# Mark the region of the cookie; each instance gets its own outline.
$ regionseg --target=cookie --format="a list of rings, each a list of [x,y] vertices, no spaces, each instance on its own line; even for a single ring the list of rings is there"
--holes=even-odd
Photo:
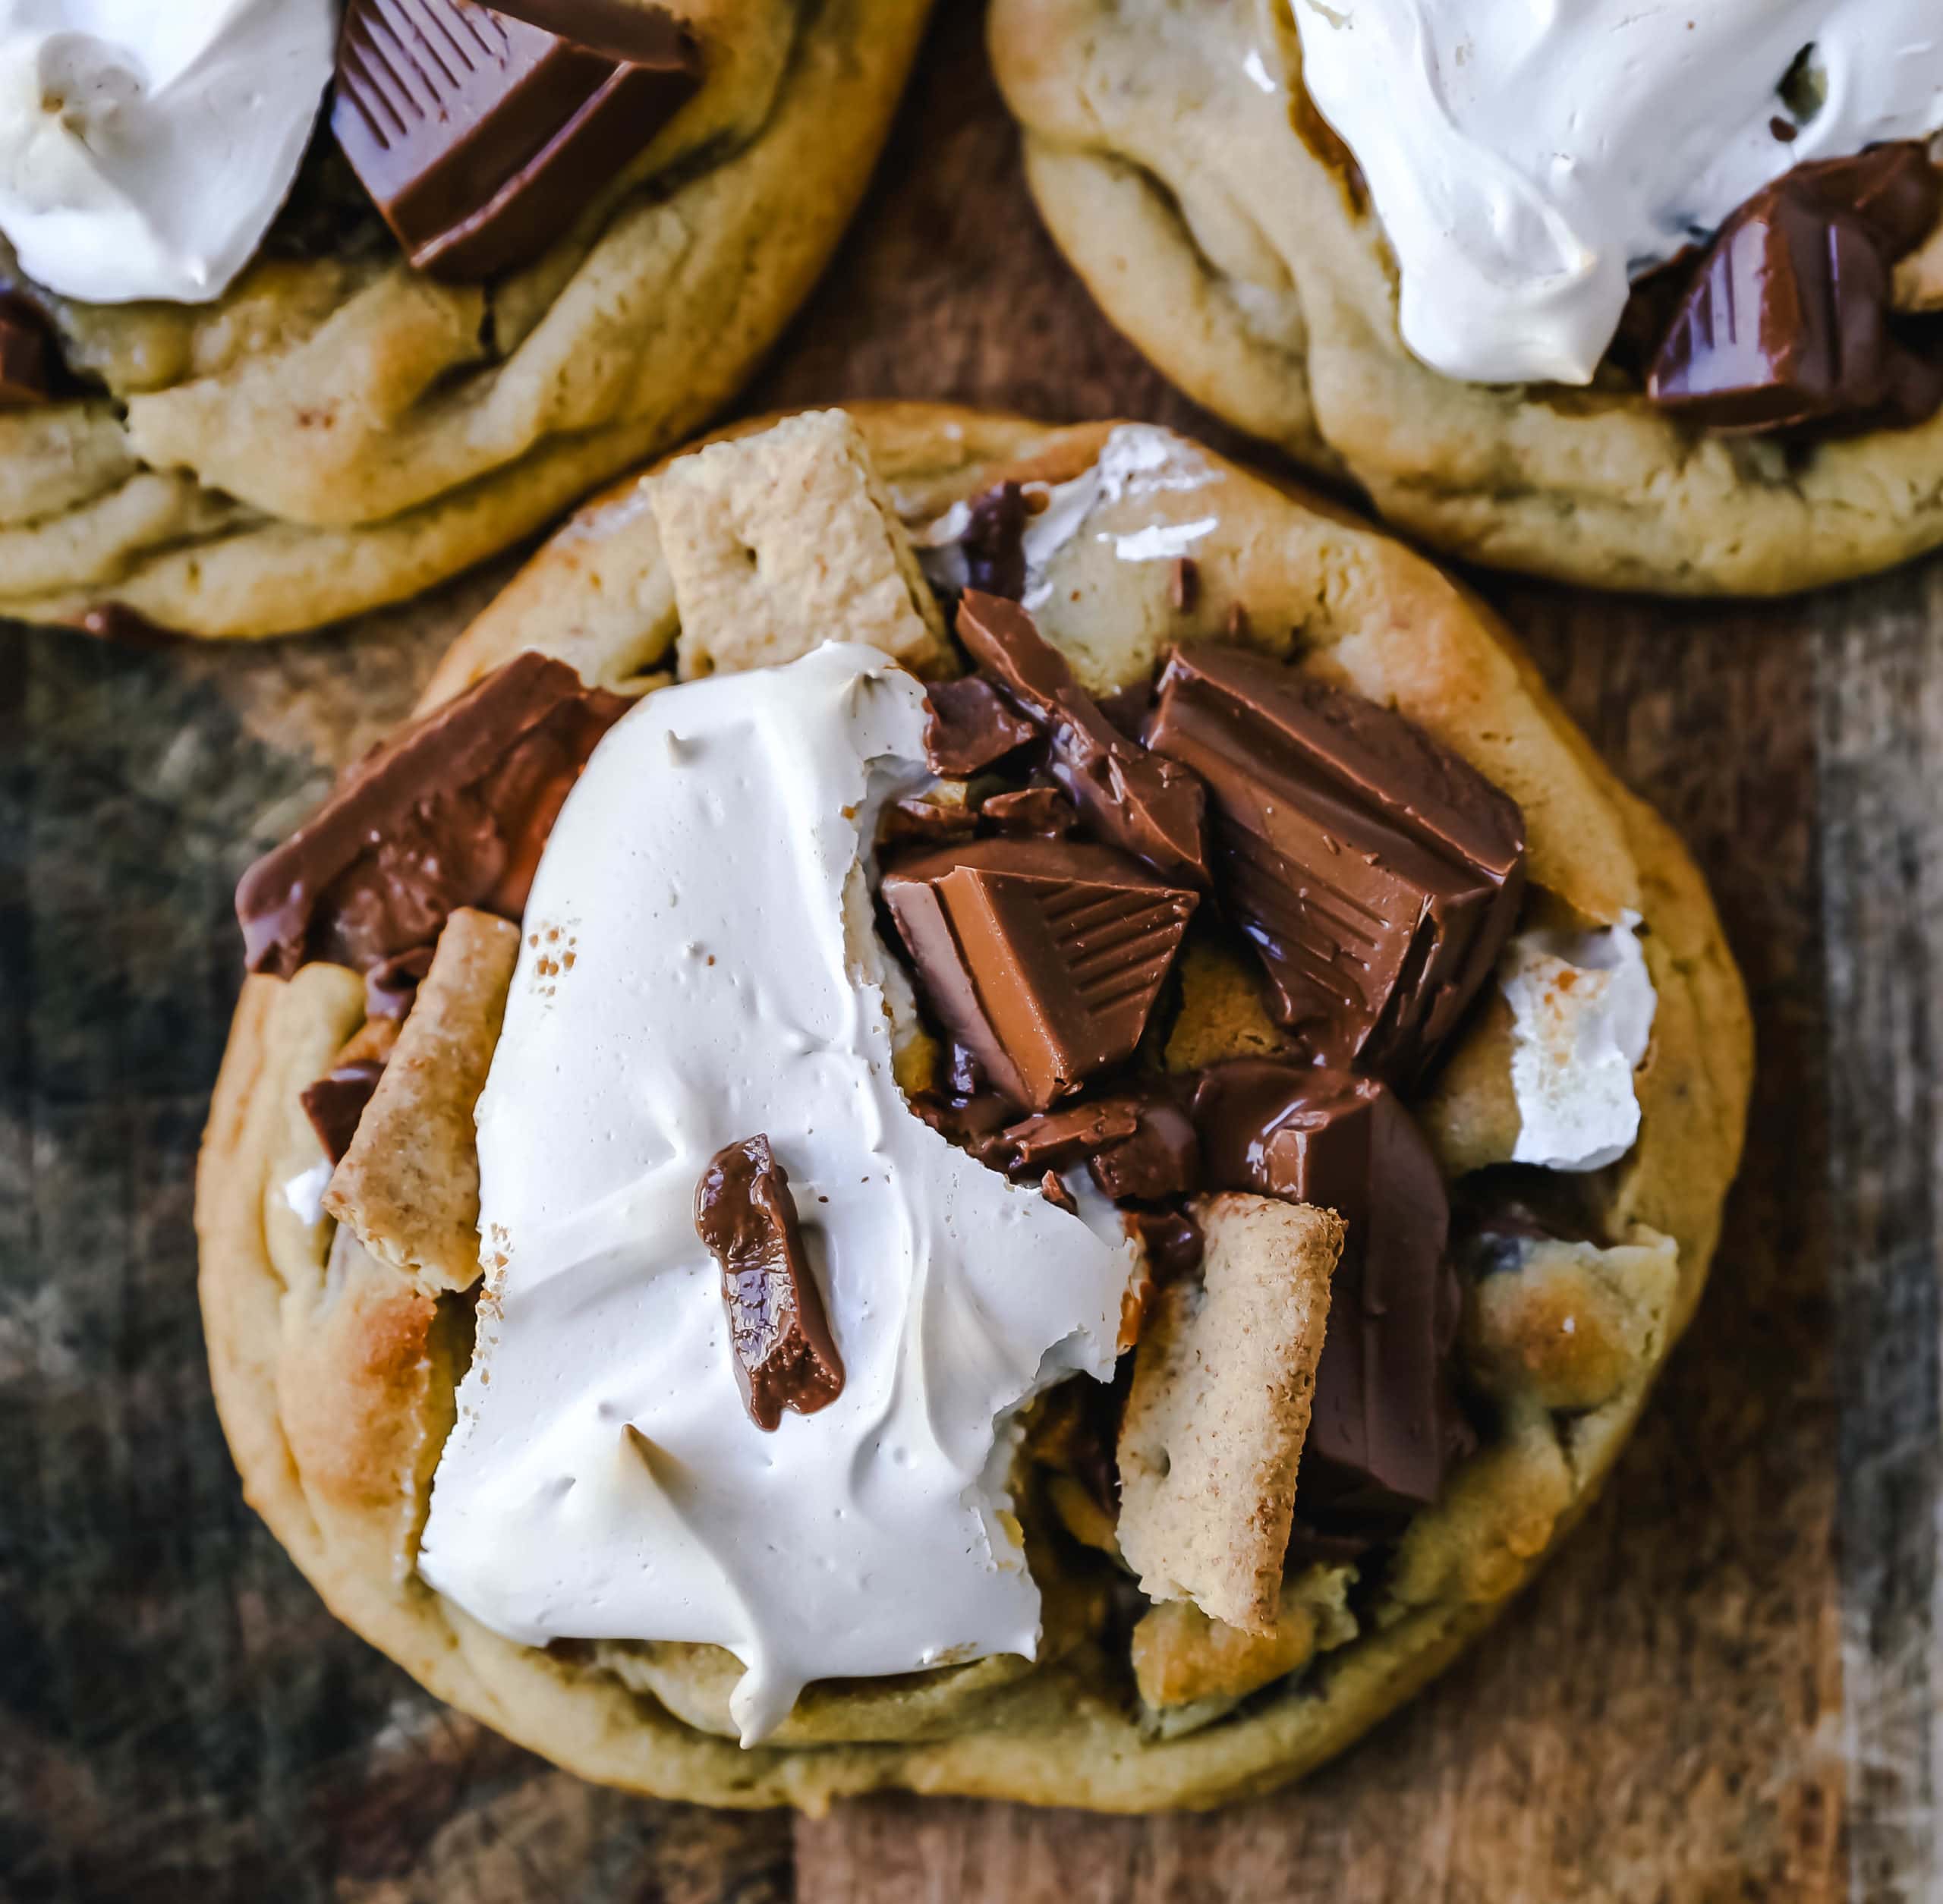
[[[250,1500],[339,1615],[442,1696],[581,1775],[666,1797],[809,1808],[889,1786],[1126,1811],[1214,1804],[1297,1777],[1403,1701],[1498,1614],[1595,1495],[1699,1295],[1740,1149],[1752,1063],[1746,999],[1699,878],[1664,826],[1610,777],[1488,612],[1420,559],[1340,513],[1148,425],[1049,427],[937,406],[893,405],[742,429],[590,503],[453,645],[411,725],[240,889],[250,961],[199,1166],[202,1297],[218,1405]],[[830,627],[773,629],[752,670],[690,675],[682,615],[722,600],[720,498],[780,458],[801,477],[738,515],[740,545],[846,605],[874,628],[951,631],[924,665],[979,670],[948,692]],[[381,1065],[339,1148],[316,1085]],[[1317,924],[1353,901],[1371,949],[1343,963]],[[1308,895],[1274,942],[1239,929],[1298,877]],[[914,553],[933,598],[910,606]]]
[[[472,0],[355,0],[333,64],[332,0],[284,0],[198,32],[215,38],[186,74],[152,75],[156,130],[107,176],[74,185],[95,241],[76,250],[9,185],[8,125],[0,129],[0,617],[235,639],[303,630],[405,598],[534,533],[585,492],[699,426],[745,380],[820,272],[864,187],[924,24],[921,0],[842,0],[833,8],[799,9],[779,0],[483,6]],[[194,115],[201,90],[269,71],[280,77],[228,103],[247,127],[269,112],[257,143],[206,150],[207,120],[194,119],[194,139],[165,137],[168,115]],[[81,34],[23,39],[9,57],[116,64],[118,49]],[[184,222],[189,238],[127,253],[124,242]],[[266,181],[262,203],[228,206],[254,165]],[[125,256],[127,267],[102,282],[91,261]]]
[[[1598,6],[1524,27],[1520,11],[1249,3],[1225,8],[1176,0],[997,0],[989,38],[1002,89],[1024,129],[1028,178],[1047,225],[1110,319],[1195,400],[1329,478],[1358,486],[1392,522],[1430,546],[1481,562],[1596,586],[1686,593],[1778,594],[1877,570],[1943,543],[1943,355],[1932,317],[1943,169],[1932,146],[1937,46],[1929,16],[1898,0],[1820,33],[1759,8],[1720,9],[1689,34],[1686,15]],[[1900,143],[1893,194],[1854,173],[1885,162],[1884,140]],[[1631,85],[1614,87],[1601,62],[1627,33]],[[1827,271],[1839,268],[1847,329],[1833,339]],[[1755,312],[1746,287],[1765,282],[1782,323]],[[1667,260],[1627,293],[1626,264]],[[1789,340],[1768,357],[1755,335],[1764,326]],[[1891,43],[1910,50],[1888,70],[1871,50]],[[1398,21],[1423,20],[1418,57]]]

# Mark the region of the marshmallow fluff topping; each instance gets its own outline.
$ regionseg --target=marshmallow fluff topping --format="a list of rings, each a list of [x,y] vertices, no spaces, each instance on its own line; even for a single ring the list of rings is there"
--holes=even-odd
[[[771,1732],[811,1680],[886,1675],[1037,1648],[1041,1607],[1006,1494],[1020,1402],[1069,1371],[1108,1377],[1136,1254],[1110,1210],[1093,1225],[974,1161],[912,1114],[893,1078],[894,979],[873,923],[871,841],[883,804],[927,785],[921,687],[874,649],[831,644],[790,666],[663,688],[628,713],[602,741],[559,815],[534,881],[504,1028],[477,1111],[483,1286],[474,1355],[435,1479],[419,1565],[424,1578],[492,1629],[530,1644],[565,1638],[707,1642],[727,1648],[746,1668],[730,1705],[745,1744]],[[738,1395],[720,1270],[695,1231],[696,1185],[716,1152],[761,1133],[784,1171],[845,1378],[829,1405],[758,1428]]]
[[[1318,109],[1355,155],[1400,266],[1401,335],[1415,356],[1449,377],[1482,382],[1589,382],[1614,335],[1633,277],[1708,237],[1735,207],[1797,163],[1852,156],[1875,142],[1923,137],[1943,125],[1943,8],[1934,0],[1579,0],[1567,5],[1522,0],[1294,0],[1305,85]]]
[[[28,277],[60,294],[107,304],[154,297],[195,304],[219,297],[253,255],[294,181],[332,71],[338,8],[334,0],[0,0],[0,228]]]

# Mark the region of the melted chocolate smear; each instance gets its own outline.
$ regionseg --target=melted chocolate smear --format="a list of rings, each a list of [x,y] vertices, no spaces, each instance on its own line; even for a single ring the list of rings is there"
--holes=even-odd
[[[1138,1043],[1198,900],[1195,892],[1167,886],[1124,855],[1096,844],[997,836],[896,862],[884,874],[880,893],[915,967],[920,988],[934,1017],[972,1056],[990,1087],[1021,1108],[1040,1112],[1080,1088],[1094,1073],[1130,1057]]]
[[[0,293],[0,411],[41,404],[51,401],[55,395],[58,358],[45,323],[38,311],[22,297]]]
[[[316,816],[244,874],[235,899],[250,969],[288,977],[307,961],[326,959],[365,973],[373,995],[410,991],[452,909],[471,905],[518,921],[550,826],[596,743],[630,704],[620,696],[583,687],[572,669],[531,651],[507,663],[458,697],[418,720],[344,774]]]
[[[1801,165],[1753,196],[1730,216],[1700,260],[1653,360],[1646,382],[1650,400],[1671,414],[1715,430],[1753,432],[1815,426],[1828,430],[1918,423],[1943,408],[1943,351],[1915,345],[1916,330],[1898,324],[1890,308],[1894,266],[1933,231],[1943,207],[1943,178],[1919,142],[1881,145],[1856,157]]]
[[[1201,776],[1213,807],[1220,900],[1261,960],[1269,1011],[1318,1063],[1363,1068],[1404,1084],[1422,1076],[1490,971],[1515,921],[1524,886],[1524,829],[1518,807],[1461,759],[1397,713],[1246,650],[1202,644],[1177,650],[1167,665],[1145,732],[1147,744]]]
[[[1085,826],[1102,840],[1141,860],[1169,880],[1204,889],[1208,883],[1205,791],[1193,773],[1148,752],[1120,733],[1076,680],[1063,656],[1042,637],[1029,614],[1016,603],[969,590],[959,605],[957,633],[975,659],[1017,709],[1042,731],[1048,742],[1047,771],[1075,805]]]
[[[828,1328],[820,1294],[810,1270],[786,1172],[774,1160],[767,1136],[758,1135],[726,1147],[711,1160],[697,1188],[696,1231],[720,1266],[738,1385],[751,1418],[765,1431],[774,1431],[785,1408],[807,1416],[828,1405],[842,1392],[844,1368]]]
[[[385,1067],[381,1060],[364,1059],[340,1065],[307,1087],[300,1095],[301,1103],[332,1165],[335,1167],[349,1149],[364,1110],[372,1098]]]
[[[1026,567],[1022,537],[1028,512],[1022,491],[1017,482],[1006,481],[980,495],[971,505],[968,526],[960,540],[968,589],[1017,602],[1025,593]]]

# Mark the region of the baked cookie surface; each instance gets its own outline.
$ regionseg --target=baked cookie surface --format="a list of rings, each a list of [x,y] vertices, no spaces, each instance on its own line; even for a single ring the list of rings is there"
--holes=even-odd
[[[643,149],[607,169],[591,161],[585,184],[539,246],[480,272],[413,268],[334,143],[326,106],[291,194],[251,262],[213,302],[90,304],[36,288],[1,238],[0,308],[30,310],[62,368],[52,396],[13,404],[0,374],[0,617],[102,627],[118,612],[171,633],[226,639],[295,632],[403,599],[530,534],[592,487],[697,428],[747,377],[820,272],[865,186],[924,25],[924,1],[679,0],[638,12],[666,18],[699,49],[699,84]],[[435,16],[473,0],[382,0],[376,9]],[[526,11],[571,21],[587,10],[529,0]]]
[[[1327,475],[1355,483],[1390,521],[1430,545],[1483,563],[1595,586],[1694,594],[1786,593],[1883,568],[1943,543],[1943,414],[1910,427],[1851,431],[1820,439],[1720,433],[1674,420],[1604,370],[1592,386],[1466,382],[1429,368],[1406,348],[1399,332],[1397,264],[1349,156],[1305,91],[1298,30],[1283,0],[1253,0],[1233,8],[1174,0],[1106,8],[1091,0],[997,0],[988,38],[1003,90],[1024,129],[1028,181],[1050,232],[1116,326],[1195,400]],[[1943,233],[1901,268],[1898,308],[1931,313],[1943,290]]]
[[[1333,1754],[1419,1687],[1491,1620],[1593,1496],[1699,1294],[1740,1146],[1751,1064],[1744,999],[1704,889],[1677,842],[1601,766],[1486,612],[1416,556],[1334,511],[1158,433],[1044,427],[967,412],[898,405],[854,413],[885,495],[917,537],[1004,480],[1064,486],[1113,466],[1114,445],[1188,458],[1192,483],[1097,495],[1030,590],[1041,629],[1094,692],[1143,678],[1177,643],[1240,640],[1405,715],[1519,804],[1534,902],[1583,928],[1636,936],[1658,1002],[1649,1043],[1632,1075],[1639,1135],[1614,1163],[1575,1178],[1571,1234],[1495,1232],[1491,1264],[1468,1273],[1457,1362],[1485,1424],[1479,1443],[1356,1592],[1340,1564],[1291,1567],[1268,1628],[1249,1630],[1248,1581],[1228,1625],[1167,1594],[1126,1632],[1110,1515],[1089,1514],[1060,1449],[1073,1428],[1053,1389],[1029,1434],[1020,1502],[1045,1625],[1038,1663],[1003,1654],[937,1672],[814,1684],[766,1745],[740,1749],[729,1708],[738,1664],[715,1647],[627,1643],[522,1646],[486,1629],[427,1585],[417,1569],[430,1480],[448,1437],[476,1320],[466,1186],[450,1170],[400,1176],[396,1157],[466,1154],[478,1053],[496,1038],[517,935],[483,913],[455,912],[403,1030],[375,1030],[362,977],[328,961],[247,981],[212,1113],[197,1191],[204,1312],[219,1406],[250,1500],[339,1615],[442,1696],[586,1777],[707,1803],[802,1805],[888,1785],[1125,1810],[1212,1803],[1286,1780]],[[453,647],[427,692],[444,705],[531,650],[567,661],[593,690],[633,695],[691,667],[675,600],[713,601],[663,559],[657,470],[584,509]],[[1501,1182],[1522,1135],[1506,1003],[1481,1002],[1413,1111],[1456,1196]],[[1166,1036],[1165,1065],[1182,1072],[1280,1048],[1251,982],[1191,953]],[[1227,1196],[1205,1210],[1209,1290],[1245,1312],[1261,1301],[1246,1272],[1263,1223],[1293,1225],[1286,1246],[1325,1277],[1342,1236],[1326,1213]],[[335,1177],[299,1094],[338,1069],[376,1056],[398,1083],[397,1105],[375,1098]],[[937,637],[889,561],[861,565],[879,582],[849,603],[931,672]],[[1165,1362],[1193,1349],[1200,1314],[1154,1312],[1153,1389],[1133,1375],[1138,1439],[1169,1442]],[[1145,1517],[1142,1574],[1203,1563],[1172,1539],[1166,1507]],[[294,1205],[289,1187],[322,1167],[339,1229]],[[726,652],[718,630],[694,669],[763,665],[784,656]],[[1192,565],[1159,555],[1192,530]]]

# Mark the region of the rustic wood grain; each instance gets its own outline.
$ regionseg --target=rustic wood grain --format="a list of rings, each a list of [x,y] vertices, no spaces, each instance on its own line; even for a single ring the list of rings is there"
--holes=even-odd
[[[0,630],[0,1899],[22,1904],[630,1899],[773,1904],[940,1901],[1489,1900],[1919,1900],[1943,1896],[1938,1827],[1938,1198],[1943,1147],[1935,1077],[1943,949],[1943,562],[1799,604],[1708,609],[1608,600],[1483,578],[1601,748],[1680,826],[1706,868],[1754,992],[1762,1065],[1749,1156],[1708,1296],[1604,1500],[1512,1617],[1415,1707],[1299,1791],[1208,1818],[1113,1821],[971,1804],[876,1801],[799,1823],[641,1802],[583,1786],[442,1709],[333,1622],[241,1504],[209,1399],[194,1301],[189,1169],[238,975],[228,895],[236,873],[405,708],[437,652],[507,566],[357,630],[244,653],[134,650]],[[877,395],[956,397],[1053,416],[1143,414],[1241,446],[1163,385],[1095,314],[1033,219],[968,8],[942,17],[865,217],[748,407]]]

